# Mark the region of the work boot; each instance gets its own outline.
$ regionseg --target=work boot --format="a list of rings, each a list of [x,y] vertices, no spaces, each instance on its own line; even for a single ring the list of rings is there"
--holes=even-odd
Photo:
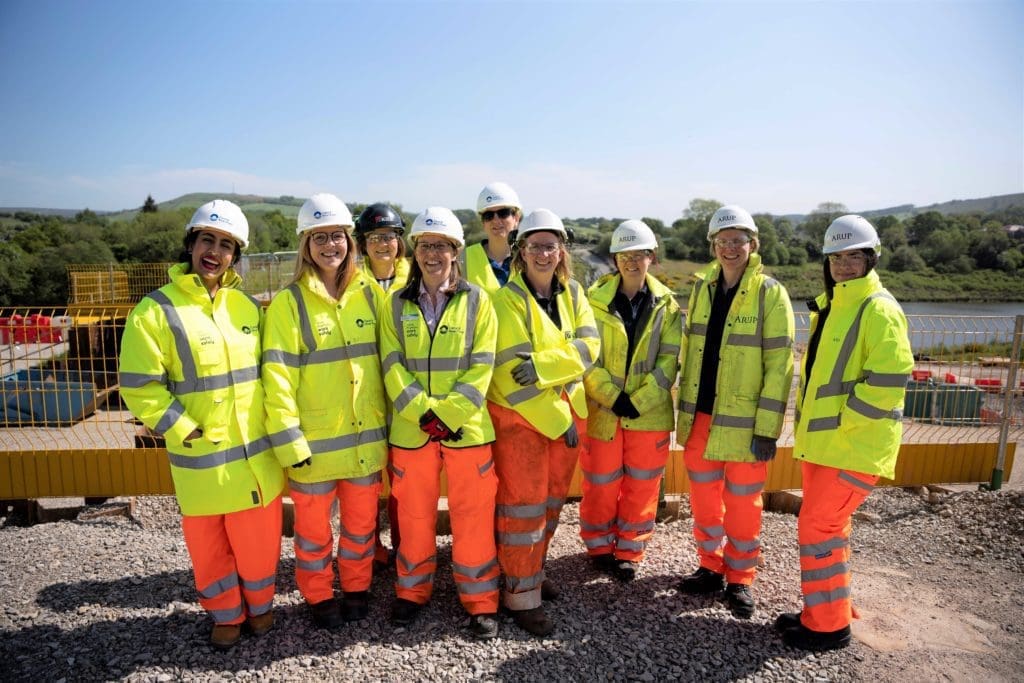
[[[613,571],[616,578],[623,582],[630,582],[635,579],[638,563],[626,560],[618,560]]]
[[[822,632],[812,631],[801,624],[795,627],[785,630],[782,635],[783,642],[790,647],[817,652],[845,648],[851,643],[851,630],[849,626],[830,632]]]
[[[712,571],[704,567],[699,567],[695,572],[685,577],[677,586],[677,590],[685,594],[709,594],[722,590],[725,586],[725,579],[724,575]]]
[[[754,614],[755,608],[755,603],[748,585],[736,583],[729,583],[725,590],[725,596],[729,607],[733,615],[738,618],[749,618]]]
[[[337,600],[333,598],[309,605],[313,621],[316,627],[322,629],[335,629],[339,627],[344,623],[340,609]]]
[[[605,554],[594,555],[590,556],[592,565],[597,571],[609,574],[615,573],[616,560],[610,552]]]
[[[488,614],[479,614],[471,615],[468,628],[472,636],[477,639],[482,640],[491,639],[496,637],[498,633],[498,623],[496,614],[492,613]]]
[[[781,633],[791,628],[794,628],[801,625],[801,613],[797,612],[781,613],[774,621],[774,628]]]
[[[369,595],[368,591],[358,591],[356,592],[344,592],[342,606],[341,610],[344,621],[349,622],[358,621],[367,617],[369,612],[368,603],[368,599]]]
[[[212,629],[210,638],[210,642],[213,647],[219,650],[224,651],[228,650],[235,646],[241,639],[241,624],[215,624]]]
[[[261,615],[251,616],[247,617],[247,626],[252,635],[258,637],[263,635],[268,632],[272,628],[274,621],[273,612],[269,611]]]
[[[392,604],[391,620],[394,625],[401,626],[406,626],[412,622],[423,606],[417,603],[401,598],[396,598]]]
[[[541,589],[541,594],[542,600],[551,601],[557,601],[561,595],[561,589],[551,581],[546,579],[542,582]]]
[[[523,610],[510,610],[513,619],[517,626],[533,635],[540,636],[545,636],[551,633],[555,627],[546,614],[543,607],[540,606],[535,608]]]

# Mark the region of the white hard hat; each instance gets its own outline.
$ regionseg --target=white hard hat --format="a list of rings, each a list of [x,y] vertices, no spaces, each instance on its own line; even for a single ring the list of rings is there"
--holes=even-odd
[[[455,214],[449,209],[442,207],[430,207],[415,217],[409,236],[414,244],[421,234],[434,234],[441,235],[457,243],[459,247],[464,247],[464,231],[461,223]]]
[[[844,215],[834,220],[825,232],[822,253],[829,254],[846,250],[870,248],[880,252],[880,241],[877,232],[871,223],[859,215]]]
[[[518,229],[517,237],[518,241],[524,240],[526,236],[533,232],[540,231],[551,231],[559,234],[564,241],[568,241],[568,234],[564,226],[562,221],[556,214],[549,210],[541,208],[535,210],[526,216],[521,223]]]
[[[712,240],[716,234],[722,230],[731,228],[747,230],[757,236],[758,229],[751,215],[744,209],[735,205],[726,205],[715,211],[709,223],[708,240]]]
[[[216,199],[200,206],[194,213],[185,229],[187,234],[196,228],[205,227],[227,233],[237,240],[243,249],[248,246],[249,230],[248,221],[239,207],[231,201],[220,199]]]
[[[631,219],[621,223],[614,231],[611,238],[610,253],[614,254],[627,251],[644,250],[657,250],[657,240],[651,228],[640,220]]]
[[[354,224],[352,214],[343,201],[333,194],[327,193],[317,193],[308,198],[298,212],[296,233],[300,235],[304,232],[320,227],[337,226],[352,228]]]
[[[518,195],[507,183],[501,182],[493,182],[488,184],[483,188],[478,196],[477,203],[477,212],[479,213],[494,207],[511,207],[522,210],[522,207]]]

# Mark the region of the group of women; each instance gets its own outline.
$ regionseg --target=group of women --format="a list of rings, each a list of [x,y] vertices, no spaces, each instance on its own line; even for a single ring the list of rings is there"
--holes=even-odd
[[[435,536],[441,470],[445,469],[452,534],[452,572],[471,636],[495,638],[499,600],[519,627],[541,637],[554,629],[543,602],[558,599],[561,589],[545,574],[545,558],[578,461],[584,474],[579,533],[594,567],[626,582],[634,578],[651,536],[672,430],[684,447],[700,566],[678,585],[685,594],[723,593],[733,614],[744,619],[756,611],[751,589],[758,561],[762,487],[783,423],[793,372],[793,313],[785,289],[761,270],[755,220],[740,207],[723,207],[711,218],[708,235],[714,260],[695,280],[685,321],[671,291],[648,272],[656,261],[657,237],[641,220],[624,221],[610,237],[615,270],[585,290],[572,276],[569,235],[558,215],[540,208],[525,216],[516,192],[503,182],[483,188],[476,204],[487,238],[466,249],[462,224],[451,210],[432,206],[416,216],[408,233],[402,216],[384,203],[368,206],[356,220],[335,195],[315,194],[300,208],[295,276],[265,310],[241,291],[234,267],[248,241],[248,221],[233,203],[218,199],[199,208],[186,228],[181,262],[169,269],[170,283],[142,299],[127,321],[121,352],[121,392],[136,417],[165,438],[200,602],[213,618],[212,645],[227,650],[240,640],[243,627],[258,636],[271,628],[284,491],[294,500],[295,579],[316,626],[329,629],[367,617],[374,561],[396,565],[391,622],[408,626],[430,599],[438,566]],[[815,651],[845,646],[850,640],[849,537],[851,516],[879,477],[891,477],[900,439],[902,392],[912,364],[903,313],[873,272],[880,246],[874,228],[860,216],[843,216],[825,233],[825,292],[813,305],[812,332],[798,391],[795,457],[802,460],[806,496],[799,524],[804,609],[775,620],[787,644]],[[377,507],[386,470],[390,482],[391,553],[379,541]],[[678,425],[670,391],[679,377]],[[336,507],[340,532],[335,544],[331,521]],[[334,596],[335,554],[342,595]],[[414,257],[404,259],[407,237]]]

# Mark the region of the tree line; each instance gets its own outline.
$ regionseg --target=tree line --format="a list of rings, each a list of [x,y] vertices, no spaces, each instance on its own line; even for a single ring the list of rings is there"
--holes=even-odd
[[[161,210],[149,196],[141,211],[129,220],[109,220],[87,209],[70,218],[22,212],[0,213],[0,306],[60,306],[68,301],[68,264],[155,263],[175,260],[181,252],[183,229],[195,207]],[[929,212],[902,219],[891,215],[873,219],[884,246],[879,267],[888,271],[927,274],[964,274],[987,270],[1013,276],[1024,274],[1024,231],[1008,232],[1004,226],[1024,224],[1024,207],[1012,207],[996,213],[951,215]],[[827,225],[836,217],[849,212],[841,203],[823,203],[802,221],[796,224],[789,218],[755,213],[764,264],[783,268],[821,261],[821,242]],[[706,236],[709,217],[723,204],[715,199],[693,199],[680,217],[669,226],[657,218],[642,219],[659,235],[662,259],[705,262],[711,259]],[[276,210],[250,213],[250,253],[288,251],[296,249],[295,219]],[[579,243],[607,256],[611,233],[621,219],[579,218],[565,220]],[[483,238],[484,233],[477,214],[469,208],[454,211],[464,224],[468,244]],[[350,206],[355,216],[365,207],[365,203]],[[414,216],[403,211],[408,225]]]

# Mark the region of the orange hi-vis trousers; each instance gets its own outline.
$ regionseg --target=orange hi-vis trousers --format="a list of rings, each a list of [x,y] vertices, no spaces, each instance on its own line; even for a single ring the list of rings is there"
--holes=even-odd
[[[619,424],[612,440],[607,442],[591,438],[581,458],[583,496],[580,506],[580,534],[590,556],[613,554],[617,559],[638,562],[643,558],[646,545],[654,532],[660,486],[669,452],[670,435],[668,431],[624,431]]]
[[[800,550],[801,583],[804,605],[801,616],[802,625],[813,631],[830,632],[842,629],[850,624],[854,616],[850,586],[850,540],[852,515],[872,491],[879,476],[838,469],[826,466],[802,462],[803,499],[798,520],[798,538]]]
[[[397,501],[393,493],[394,477],[389,455],[389,463],[387,469],[389,484],[389,493],[386,505],[386,511],[390,528],[391,548],[397,550],[400,543],[400,531],[397,513]],[[374,561],[387,565],[390,559],[388,550],[380,539],[379,517],[378,519],[375,542]]]
[[[437,562],[436,530],[441,468],[446,472],[449,515],[452,531],[452,570],[460,601],[468,614],[492,614],[497,612],[499,576],[494,534],[494,511],[497,482],[490,444],[460,448],[450,448],[437,442],[430,442],[418,449],[391,448],[394,488],[402,537],[397,552],[396,596],[422,605],[428,602],[432,594]]]
[[[361,592],[370,589],[379,496],[381,488],[382,474],[377,472],[363,477],[311,483],[289,481],[290,495],[294,503],[294,546],[296,558],[295,569],[296,582],[305,600],[311,605],[334,598],[333,533],[331,525],[333,502],[338,501],[340,531],[337,546],[337,567],[343,592]]]
[[[551,439],[538,432],[515,411],[489,402],[488,406],[497,437],[493,447],[498,477],[496,524],[499,563],[505,576],[504,605],[513,610],[532,609],[541,606],[541,585],[544,579],[544,564],[549,543],[557,527],[561,510],[581,451],[585,450],[586,422],[574,416],[581,443],[576,448],[568,448],[562,437]]]
[[[182,516],[183,536],[192,561],[195,583],[200,596],[199,602],[217,624],[241,624],[247,616],[258,616],[271,611],[275,592],[276,573],[281,550],[282,514],[282,497],[278,496],[267,506],[219,515]]]
[[[753,582],[760,553],[760,534],[763,503],[761,495],[767,474],[767,462],[741,462],[708,460],[704,458],[711,424],[711,416],[698,411],[684,448],[684,461],[690,483],[690,492],[695,538],[700,566],[725,576],[728,582],[749,585]]]

